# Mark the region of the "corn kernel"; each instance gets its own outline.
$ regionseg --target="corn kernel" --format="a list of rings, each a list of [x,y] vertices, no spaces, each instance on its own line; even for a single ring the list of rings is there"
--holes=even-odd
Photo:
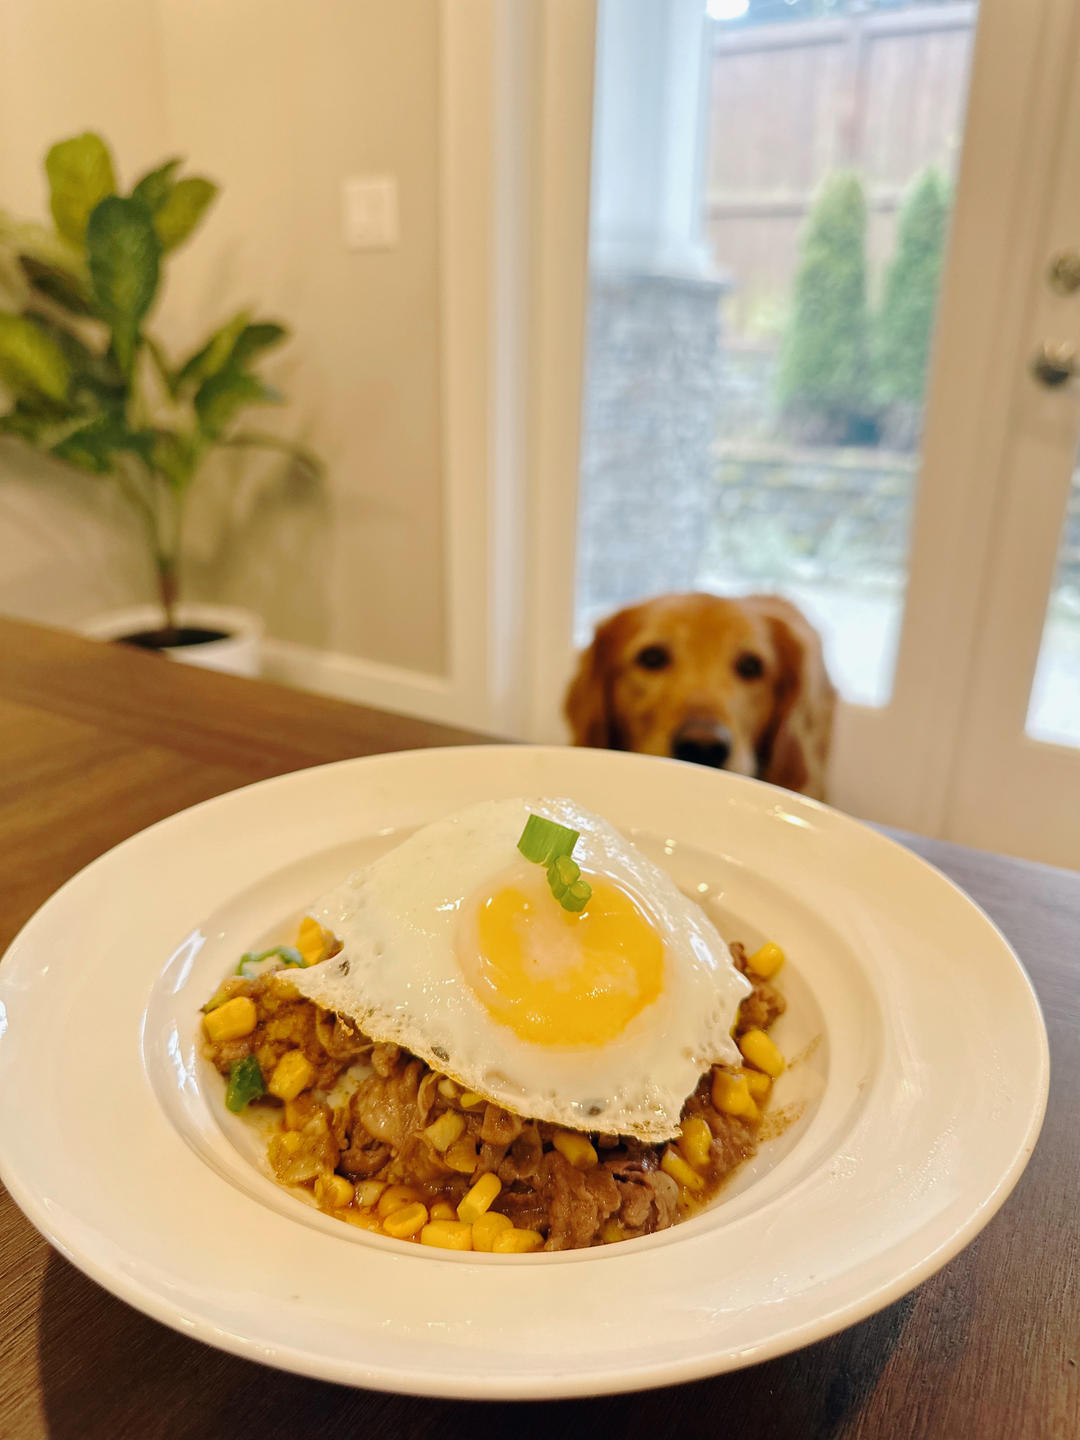
[[[335,1174],[328,1177],[320,1177],[315,1181],[314,1192],[317,1203],[324,1208],[339,1209],[351,1204],[355,1195],[354,1185],[342,1176]]]
[[[496,1236],[492,1246],[493,1253],[502,1254],[521,1254],[539,1250],[544,1244],[544,1237],[535,1230],[520,1228],[502,1229]]]
[[[472,1226],[458,1221],[441,1220],[428,1223],[420,1231],[420,1244],[460,1251],[472,1251]]]
[[[680,1147],[687,1160],[699,1171],[707,1170],[710,1162],[712,1147],[712,1133],[706,1121],[701,1116],[691,1116],[683,1123]]]
[[[457,1098],[459,1094],[460,1088],[456,1082],[448,1076],[444,1076],[439,1081],[437,1087],[439,1093],[444,1099],[453,1100]]]
[[[772,1082],[769,1076],[760,1071],[746,1068],[741,1068],[738,1073],[745,1079],[751,1096],[757,1101],[762,1101],[768,1096]]]
[[[326,955],[331,937],[312,917],[306,916],[301,922],[299,929],[295,948],[299,951],[306,964],[310,966],[319,963]]]
[[[698,1191],[704,1189],[705,1181],[670,1145],[666,1148],[661,1161],[661,1168],[687,1190]]]
[[[621,1224],[613,1218],[606,1221],[601,1231],[601,1241],[606,1244],[617,1242],[625,1238],[625,1233]]]
[[[477,1154],[474,1140],[470,1137],[464,1136],[449,1146],[445,1153],[444,1159],[451,1169],[463,1174],[471,1175],[476,1167],[477,1163]]]
[[[487,1210],[501,1191],[502,1186],[498,1176],[490,1171],[481,1176],[466,1194],[457,1208],[458,1217],[463,1223],[472,1224]]]
[[[394,1238],[405,1239],[415,1237],[428,1222],[428,1212],[424,1204],[418,1201],[395,1210],[382,1220],[382,1227],[385,1233]]]
[[[359,1228],[371,1231],[379,1232],[381,1227],[377,1217],[369,1211],[349,1208],[339,1211],[336,1217]]]
[[[439,1201],[430,1206],[430,1217],[432,1221],[445,1220],[457,1220],[457,1212],[454,1206],[445,1201]]]
[[[752,972],[762,978],[767,979],[773,976],[783,965],[785,958],[785,953],[781,947],[774,942],[767,942],[749,957],[747,965]]]
[[[782,1073],[785,1063],[779,1050],[767,1034],[763,1030],[755,1029],[747,1032],[738,1039],[739,1048],[748,1063],[774,1079]]]
[[[403,1185],[390,1185],[383,1192],[377,1201],[377,1211],[380,1219],[384,1219],[398,1209],[419,1201],[421,1197],[418,1191],[412,1187]]]
[[[285,1101],[293,1101],[309,1086],[315,1075],[315,1068],[300,1049],[295,1049],[284,1054],[276,1064],[267,1086],[269,1093]]]
[[[257,1023],[257,1013],[255,1003],[248,996],[237,996],[204,1015],[203,1024],[206,1035],[214,1044],[244,1038],[255,1030]]]
[[[287,1130],[302,1130],[307,1122],[311,1117],[312,1106],[310,1097],[299,1098],[285,1102],[283,1114],[283,1122]]]
[[[756,1119],[758,1115],[757,1107],[751,1094],[747,1077],[741,1074],[734,1074],[718,1069],[714,1071],[711,1090],[712,1101],[716,1109],[726,1114],[748,1119]]]
[[[598,1156],[594,1147],[584,1135],[570,1131],[558,1131],[554,1136],[552,1142],[555,1148],[574,1168],[582,1170],[595,1167],[598,1162]]]
[[[465,1118],[455,1110],[446,1110],[425,1128],[424,1134],[434,1148],[440,1153],[445,1152],[452,1143],[460,1138],[465,1128]]]
[[[513,1228],[513,1223],[509,1217],[501,1213],[488,1209],[472,1224],[472,1244],[475,1251],[492,1252],[496,1237],[505,1230]]]
[[[473,1109],[483,1103],[483,1097],[476,1092],[466,1091],[461,1094],[459,1101],[460,1105],[466,1109]]]
[[[363,1180],[356,1187],[356,1203],[363,1208],[370,1208],[376,1205],[380,1197],[386,1188],[386,1182],[374,1180]]]

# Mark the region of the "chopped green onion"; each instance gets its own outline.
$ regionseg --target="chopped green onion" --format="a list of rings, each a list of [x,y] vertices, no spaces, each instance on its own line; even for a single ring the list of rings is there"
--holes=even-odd
[[[568,890],[580,877],[580,868],[570,856],[560,856],[547,868],[548,882],[554,896],[561,904]]]
[[[239,1114],[252,1101],[267,1092],[258,1059],[253,1054],[231,1064],[226,1092],[226,1106],[233,1113]]]
[[[566,910],[573,912],[580,912],[588,902],[592,894],[591,886],[586,882],[579,880],[570,886],[560,902]]]
[[[306,963],[299,950],[292,946],[277,946],[260,953],[245,952],[238,964],[235,973],[249,979],[255,977],[248,967],[256,965],[272,957],[280,958],[285,967],[307,968]]]
[[[530,814],[518,843],[518,850],[530,861],[547,865],[561,856],[570,856],[579,837],[579,832],[535,814]]]
[[[549,886],[555,899],[569,912],[580,912],[592,895],[591,887],[580,878],[580,868],[572,858],[571,853],[579,837],[579,832],[535,814],[530,814],[517,846],[526,859],[546,865]]]

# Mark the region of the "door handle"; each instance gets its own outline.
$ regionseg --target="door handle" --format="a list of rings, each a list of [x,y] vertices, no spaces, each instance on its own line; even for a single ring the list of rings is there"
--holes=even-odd
[[[1053,257],[1048,268],[1047,279],[1051,288],[1061,295],[1070,295],[1080,289],[1080,250],[1069,249],[1060,252]]]
[[[1044,341],[1032,359],[1031,368],[1034,377],[1044,386],[1051,389],[1059,388],[1080,372],[1080,357],[1074,344],[1067,341]]]

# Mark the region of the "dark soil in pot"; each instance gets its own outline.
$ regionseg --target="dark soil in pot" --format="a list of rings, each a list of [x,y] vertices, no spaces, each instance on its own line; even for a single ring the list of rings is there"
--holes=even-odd
[[[118,643],[149,650],[158,650],[210,643],[230,638],[229,632],[213,628],[191,627],[165,628],[143,631],[116,638]]]

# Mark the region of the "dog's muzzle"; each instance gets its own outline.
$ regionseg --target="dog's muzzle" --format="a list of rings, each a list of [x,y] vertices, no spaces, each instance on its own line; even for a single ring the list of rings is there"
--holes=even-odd
[[[715,768],[724,768],[727,764],[733,748],[733,738],[730,730],[723,724],[710,722],[692,721],[684,725],[673,737],[673,756],[678,759]]]

